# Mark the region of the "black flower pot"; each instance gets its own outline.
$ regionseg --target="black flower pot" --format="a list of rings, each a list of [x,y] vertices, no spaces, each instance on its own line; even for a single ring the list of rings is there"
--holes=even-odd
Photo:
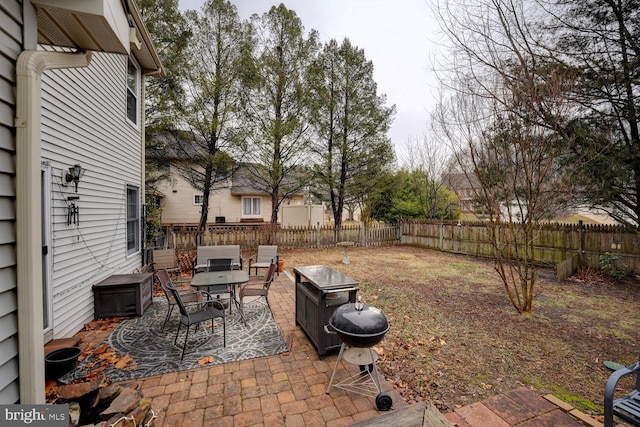
[[[68,347],[64,348],[58,349],[51,352],[45,356],[45,373],[46,379],[57,379],[70,371],[74,368],[81,353],[81,349],[77,347]]]

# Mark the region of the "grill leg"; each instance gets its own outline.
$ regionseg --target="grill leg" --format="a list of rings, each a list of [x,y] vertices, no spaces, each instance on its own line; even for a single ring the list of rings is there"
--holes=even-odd
[[[375,375],[375,380],[374,380],[377,384],[378,391],[381,391],[381,386],[379,372],[376,364],[376,360],[373,353],[373,350],[370,346],[369,350],[371,359],[373,362],[373,371],[375,371],[369,374],[373,376],[371,377],[374,378],[373,375]]]
[[[330,394],[330,389],[333,383],[334,378],[339,365],[342,359],[344,350],[345,350],[345,345],[346,344],[342,343],[338,357],[335,364],[334,369],[331,376],[330,381],[327,388],[326,394]]]

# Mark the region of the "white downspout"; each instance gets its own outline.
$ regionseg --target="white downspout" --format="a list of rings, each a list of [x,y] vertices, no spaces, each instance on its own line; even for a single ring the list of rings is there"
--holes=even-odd
[[[146,226],[146,212],[147,208],[146,203],[146,131],[145,133],[146,125],[146,74],[141,72],[141,80],[140,84],[141,88],[140,116],[141,136],[141,174],[140,205],[143,210],[138,214],[141,218],[140,231],[139,235],[145,238],[140,241],[142,255],[141,260],[142,266],[148,261],[146,258],[146,234],[145,230]]]
[[[19,358],[20,404],[45,404],[42,272],[42,255],[41,224],[42,218],[40,174],[41,152],[41,77],[44,70],[53,69],[87,67],[91,60],[91,52],[74,53],[25,50],[21,53],[17,62],[17,89],[15,125],[16,129],[16,224],[18,332]]]

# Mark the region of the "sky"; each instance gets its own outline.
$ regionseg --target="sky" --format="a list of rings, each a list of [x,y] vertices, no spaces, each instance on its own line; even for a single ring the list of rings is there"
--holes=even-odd
[[[428,0],[287,0],[283,1],[261,0],[231,0],[243,21],[255,13],[261,15],[282,2],[288,8],[295,11],[306,30],[314,29],[318,31],[322,42],[335,38],[340,44],[346,36],[355,45],[364,50],[365,56],[374,64],[374,78],[378,86],[378,93],[387,95],[387,106],[396,105],[396,116],[388,135],[395,147],[400,161],[409,138],[421,138],[426,130],[428,116],[435,106],[437,97],[437,82],[431,68],[434,56],[438,55],[437,42],[438,26],[431,13]],[[199,10],[205,0],[179,0],[179,8],[183,11],[188,9]]]

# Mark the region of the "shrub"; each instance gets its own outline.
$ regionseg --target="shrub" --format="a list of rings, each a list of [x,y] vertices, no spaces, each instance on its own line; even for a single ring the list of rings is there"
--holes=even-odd
[[[607,252],[599,257],[599,261],[600,267],[602,272],[618,281],[626,277],[627,271],[627,267],[621,259],[619,255],[614,253]]]

